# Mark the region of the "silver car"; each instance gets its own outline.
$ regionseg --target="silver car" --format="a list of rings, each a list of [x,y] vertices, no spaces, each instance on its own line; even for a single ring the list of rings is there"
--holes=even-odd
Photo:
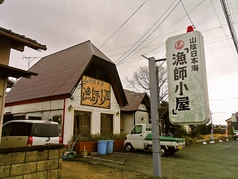
[[[49,121],[39,120],[12,120],[5,123],[4,124],[2,130],[1,147],[25,146],[42,145],[53,144],[57,144],[62,143],[62,138],[59,134],[59,130],[58,123]]]

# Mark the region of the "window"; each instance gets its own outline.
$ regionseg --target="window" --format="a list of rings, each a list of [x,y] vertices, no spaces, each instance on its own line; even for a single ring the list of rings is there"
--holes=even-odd
[[[14,127],[12,132],[12,136],[30,136],[32,125],[31,123],[24,123],[20,122],[18,123],[14,123]]]
[[[146,127],[146,131],[152,131],[152,125],[151,124],[147,124]]]
[[[90,124],[91,114],[90,112],[76,111],[75,110],[74,121],[74,135],[76,135],[81,134],[86,135],[90,134]]]
[[[7,125],[3,127],[2,132],[2,136],[10,136],[13,129],[14,124],[10,123],[11,124],[7,124]]]
[[[29,116],[28,119],[31,120],[42,120],[42,118],[40,117],[33,116]]]
[[[36,123],[34,123],[32,129],[31,135],[33,136],[40,137],[57,137],[59,136],[59,132],[58,125],[52,124]]]
[[[138,126],[135,126],[131,133],[132,134],[141,134],[142,130],[142,126],[140,125],[136,125]]]
[[[29,136],[31,131],[31,128],[32,124],[30,123],[14,122],[16,123],[10,123],[3,127],[2,134],[2,136]]]
[[[109,114],[101,114],[101,134],[112,134],[113,132],[113,115]]]

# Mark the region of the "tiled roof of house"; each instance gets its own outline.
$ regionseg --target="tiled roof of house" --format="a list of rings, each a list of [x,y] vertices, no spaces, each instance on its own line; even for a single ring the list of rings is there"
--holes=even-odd
[[[128,105],[122,108],[121,107],[121,111],[127,112],[136,111],[138,110],[140,104],[145,104],[147,108],[148,111],[149,109],[149,98],[147,94],[145,93],[139,93],[127,90],[124,89],[125,94],[128,102]]]
[[[37,42],[37,41],[19,34],[7,29],[0,27],[0,36],[6,38],[6,39],[10,39],[12,42],[12,48],[17,50],[22,51],[24,50],[24,46],[27,46],[36,50],[45,50],[47,49],[46,45],[43,45]]]
[[[103,79],[104,81],[108,81],[112,86],[121,107],[127,104],[127,102],[122,86],[121,82],[114,63],[99,50],[89,41],[87,41],[69,48],[50,55],[43,58],[34,65],[34,66],[29,69],[39,74],[30,80],[21,78],[11,90],[6,97],[6,106],[11,105],[8,103],[13,103],[30,100],[37,99],[48,98],[65,95],[69,97],[79,82],[83,75],[87,74],[89,76],[94,77],[96,69],[93,69],[97,66],[101,66],[102,70],[108,68],[105,75],[108,79]]]

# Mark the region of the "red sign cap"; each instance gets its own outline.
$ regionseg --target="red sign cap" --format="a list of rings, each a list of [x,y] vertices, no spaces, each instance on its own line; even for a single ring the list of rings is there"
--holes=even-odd
[[[187,32],[191,32],[195,30],[194,29],[193,26],[188,26],[187,28]]]

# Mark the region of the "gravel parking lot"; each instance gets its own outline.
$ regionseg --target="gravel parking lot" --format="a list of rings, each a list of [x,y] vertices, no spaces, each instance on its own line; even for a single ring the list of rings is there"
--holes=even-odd
[[[209,143],[205,145],[201,144],[197,144],[190,146],[186,146],[185,148],[171,156],[165,156],[161,157],[162,176],[170,178],[210,178],[237,178],[238,158],[238,141],[231,140],[229,141],[224,141],[221,143],[217,141],[213,144]],[[153,164],[152,153],[148,152],[138,151],[137,152],[125,153],[115,153],[103,155],[83,157],[78,158],[77,161],[81,163],[85,163],[90,164],[94,166],[103,166],[108,168],[120,170],[121,172],[128,171],[136,172],[138,176],[153,176]],[[93,176],[93,172],[89,174]]]

